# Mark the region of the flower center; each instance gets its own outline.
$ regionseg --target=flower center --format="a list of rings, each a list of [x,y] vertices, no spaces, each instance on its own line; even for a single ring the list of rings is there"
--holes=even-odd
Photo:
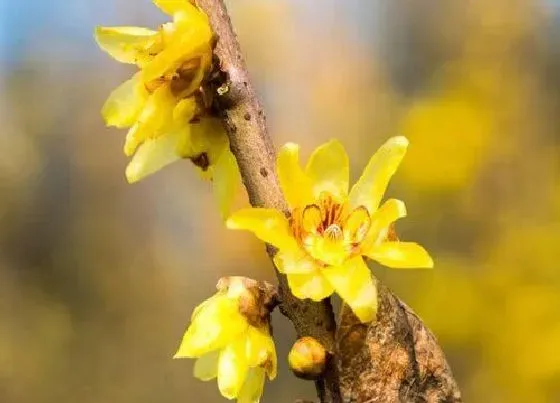
[[[295,238],[302,247],[311,257],[328,265],[339,265],[358,251],[360,243],[365,239],[371,224],[371,218],[366,208],[361,206],[351,211],[347,202],[340,203],[327,193],[322,193],[317,203],[308,205],[301,209],[295,209],[292,213],[291,228]]]
[[[334,242],[341,239],[343,235],[343,232],[341,226],[337,224],[331,224],[324,232],[324,236]]]
[[[171,92],[176,99],[182,99],[191,95],[193,91],[199,87],[202,78],[201,63],[201,59],[193,59],[185,62],[175,70],[144,84],[148,92],[152,93],[162,85],[169,85]]]

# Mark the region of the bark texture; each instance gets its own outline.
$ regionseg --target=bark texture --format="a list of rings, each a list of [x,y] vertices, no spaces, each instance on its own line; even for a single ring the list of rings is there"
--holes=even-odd
[[[461,394],[443,353],[434,336],[411,309],[403,303],[383,284],[378,283],[378,320],[371,324],[362,324],[347,307],[343,308],[341,320],[336,335],[340,374],[340,385],[344,402],[461,402]]]
[[[329,300],[318,303],[299,300],[291,294],[285,276],[276,271],[279,284],[280,311],[292,321],[299,337],[312,336],[322,343],[332,354],[322,378],[316,382],[318,397],[322,403],[411,402],[460,402],[460,394],[444,356],[433,335],[427,330],[418,317],[385,287],[379,283],[379,322],[368,325],[360,324],[349,310],[343,312],[337,335],[332,307]],[[206,89],[214,94],[214,106],[218,112],[228,133],[232,151],[236,157],[251,204],[256,207],[276,208],[287,212],[287,207],[275,173],[275,151],[267,130],[264,112],[249,79],[243,56],[223,0],[196,0],[196,4],[207,13],[217,38],[216,51],[216,73]],[[275,252],[274,248],[267,246],[267,251],[272,259]]]

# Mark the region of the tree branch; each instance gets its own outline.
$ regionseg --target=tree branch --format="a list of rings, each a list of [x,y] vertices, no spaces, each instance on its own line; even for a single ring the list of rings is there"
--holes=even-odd
[[[230,139],[231,148],[237,160],[250,202],[253,206],[273,208],[284,211],[288,210],[275,173],[275,151],[266,127],[265,116],[250,81],[241,51],[223,0],[197,0],[197,4],[205,11],[218,38],[215,53],[218,59],[223,82],[218,82],[220,89],[215,101]],[[326,300],[319,303],[299,300],[291,294],[285,276],[276,271],[279,283],[280,311],[292,321],[299,337],[312,336],[324,345],[327,350],[334,351],[334,339],[335,321],[330,301]],[[330,359],[323,378],[316,382],[317,393],[323,403],[341,403],[336,362]],[[267,251],[271,259],[275,253],[275,249],[267,245]]]
[[[322,343],[327,350],[334,353],[328,363],[323,378],[315,383],[321,403],[362,402],[460,402],[460,393],[443,354],[434,337],[425,327],[417,316],[384,286],[378,284],[379,302],[378,322],[371,324],[361,324],[348,309],[343,310],[340,326],[335,337],[335,322],[332,307],[328,299],[320,303],[299,300],[291,294],[285,276],[276,271],[279,287],[281,312],[292,321],[299,337],[312,336]],[[232,151],[236,157],[252,206],[288,210],[275,173],[275,151],[267,130],[264,113],[249,79],[244,60],[223,0],[196,0],[197,5],[205,11],[218,38],[215,50],[219,72],[217,79],[209,84],[217,94],[214,100],[228,134]],[[267,245],[267,251],[272,260],[275,249]]]
[[[378,320],[370,324],[362,324],[347,307],[343,307],[341,322],[337,331],[337,355],[340,361],[340,387],[343,392],[343,402],[426,402],[430,403],[443,402],[450,403],[461,402],[461,394],[443,353],[435,338],[414,312],[394,295],[387,287],[378,282]]]

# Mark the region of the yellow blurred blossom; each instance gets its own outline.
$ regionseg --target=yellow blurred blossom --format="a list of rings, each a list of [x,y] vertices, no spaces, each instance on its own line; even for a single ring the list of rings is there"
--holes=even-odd
[[[402,132],[418,145],[407,162],[403,164],[403,177],[413,188],[432,189],[464,187],[472,183],[477,174],[486,161],[494,141],[495,119],[480,102],[473,102],[463,90],[456,90],[435,98],[423,99],[413,105],[407,112],[402,122]]]
[[[395,268],[430,268],[434,265],[431,256],[417,243],[397,241],[392,224],[407,214],[403,201],[391,199],[379,206],[389,181],[403,158],[409,142],[405,137],[395,137],[390,139],[373,155],[359,180],[349,192],[349,160],[343,147],[338,141],[333,140],[317,148],[311,156],[304,170],[299,166],[299,146],[290,142],[280,150],[277,161],[277,172],[281,186],[290,208],[290,217],[286,218],[283,212],[274,209],[258,208],[244,209],[233,214],[227,221],[228,228],[250,230],[259,238],[279,249],[274,260],[279,271],[286,274],[292,293],[299,298],[309,298],[316,301],[326,298],[336,291],[351,308],[358,318],[364,322],[374,320],[377,310],[377,295],[375,282],[361,256],[367,257],[387,266]]]
[[[180,159],[189,158],[202,170],[204,178],[213,180],[222,213],[226,213],[239,179],[237,164],[230,150],[226,133],[218,122],[206,116],[206,109],[199,88],[211,69],[213,48],[215,41],[207,16],[187,0],[153,0],[162,11],[173,16],[173,22],[165,23],[156,31],[138,27],[97,27],[95,35],[98,45],[119,62],[136,64],[140,70],[112,92],[103,107],[102,114],[107,125],[128,129],[123,152],[132,158],[126,170],[127,181],[133,183]]]
[[[194,309],[189,326],[174,358],[197,358],[194,368],[194,376],[200,380],[207,381],[217,378],[218,386],[221,393],[227,399],[237,399],[237,403],[259,403],[262,394],[266,375],[271,380],[276,377],[277,360],[274,342],[270,333],[270,320],[268,311],[263,312],[253,289],[247,286],[246,279],[239,277],[231,277],[218,285],[219,291]]]

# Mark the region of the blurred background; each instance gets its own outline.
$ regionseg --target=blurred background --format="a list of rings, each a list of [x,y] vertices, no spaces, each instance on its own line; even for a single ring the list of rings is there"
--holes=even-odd
[[[406,200],[410,216],[398,224],[399,237],[423,243],[436,259],[434,271],[392,271],[372,264],[372,270],[424,319],[442,343],[467,402],[560,402],[560,113],[560,2],[555,0],[371,0],[232,0],[227,2],[252,75],[264,102],[275,144],[298,141],[307,156],[318,144],[337,136],[351,155],[353,180],[372,154],[388,137],[402,133],[412,141],[406,159],[392,182],[388,195]],[[194,306],[212,294],[219,276],[237,274],[263,279],[275,278],[262,246],[250,233],[229,232],[222,226],[209,184],[200,181],[188,162],[178,163],[135,185],[125,184],[124,130],[105,129],[99,111],[110,91],[134,72],[133,67],[117,64],[95,46],[92,34],[95,25],[135,25],[155,27],[167,19],[149,0],[0,0],[0,369],[0,401],[7,403],[102,402],[129,403],[222,402],[214,382],[204,384],[192,378],[190,360],[171,360]],[[280,376],[265,387],[264,403],[282,403],[314,395],[313,386],[290,375],[284,358],[295,335],[289,322],[275,313],[274,324],[279,350]]]

